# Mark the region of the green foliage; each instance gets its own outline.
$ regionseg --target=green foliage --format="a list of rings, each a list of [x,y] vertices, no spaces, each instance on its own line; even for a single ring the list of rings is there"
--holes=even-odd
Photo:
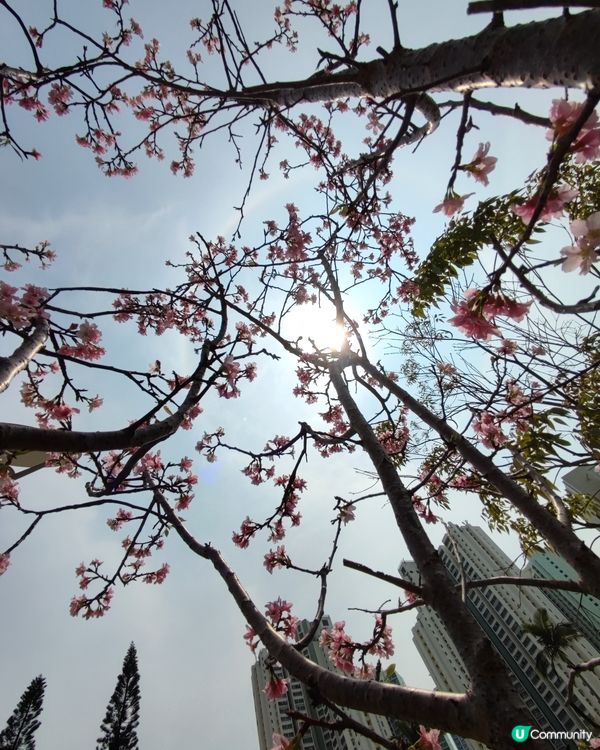
[[[35,750],[34,734],[41,724],[38,718],[42,710],[45,687],[45,679],[40,675],[32,680],[30,684],[21,697],[16,709],[8,720],[6,727],[0,734],[0,750]]]
[[[515,516],[513,506],[494,491],[483,489],[479,494],[482,505],[482,514],[491,530],[506,533],[511,531],[518,535],[521,548],[526,556],[530,556],[535,553],[543,551],[545,547],[541,540],[539,532],[523,517]],[[548,509],[552,511],[552,507],[548,503]]]
[[[530,464],[541,472],[547,469],[549,458],[558,456],[558,449],[562,447],[568,447],[569,441],[560,435],[560,425],[565,425],[565,418],[569,416],[568,410],[557,407],[553,407],[542,411],[535,412],[530,416],[528,428],[524,431],[516,433],[516,446],[519,452]],[[535,489],[526,477],[522,482],[530,489]],[[519,469],[518,462],[515,468]]]
[[[447,229],[434,243],[429,255],[418,268],[413,281],[418,285],[419,291],[417,298],[413,302],[412,313],[422,318],[427,308],[444,296],[447,283],[458,276],[459,270],[473,264],[481,250],[495,240],[504,244],[515,243],[523,229],[523,223],[510,209],[510,205],[515,202],[516,192],[503,196],[494,198],[481,202],[472,215],[463,215],[451,221]]]
[[[459,271],[473,264],[482,250],[497,241],[507,248],[517,243],[524,229],[523,221],[511,210],[511,205],[522,200],[517,191],[481,202],[473,214],[460,216],[450,222],[447,229],[434,243],[429,254],[417,270],[413,279],[419,290],[412,302],[412,313],[422,318],[430,305],[436,305],[445,294],[447,285],[458,276]],[[600,172],[595,164],[577,164],[569,156],[561,165],[556,184],[567,184],[578,189],[579,194],[568,206],[570,219],[584,219],[600,209]],[[530,197],[538,190],[542,173],[536,171],[528,181]],[[534,230],[534,234],[540,234],[545,230],[540,222]],[[538,240],[532,237],[525,245],[537,244]]]
[[[139,675],[136,650],[132,642],[125,657],[122,670],[118,678],[116,686],[107,708],[106,714],[101,726],[102,735],[98,740],[97,750],[138,750],[137,728],[139,721],[139,706],[140,702]]]
[[[555,661],[559,659],[563,660],[568,666],[572,666],[565,653],[565,649],[571,641],[580,637],[578,630],[570,622],[554,623],[544,608],[536,610],[532,621],[523,623],[522,627],[524,632],[533,636],[542,648],[536,658],[536,665],[538,669],[544,676],[556,672]]]
[[[579,191],[578,196],[569,203],[569,212],[571,219],[587,219],[591,214],[600,210],[600,170],[598,170],[597,163],[575,164],[571,157],[563,162],[559,174],[559,182],[568,184]]]
[[[568,509],[571,518],[584,520],[591,518],[595,518],[600,515],[600,499],[591,495],[583,493],[568,493],[562,501]]]

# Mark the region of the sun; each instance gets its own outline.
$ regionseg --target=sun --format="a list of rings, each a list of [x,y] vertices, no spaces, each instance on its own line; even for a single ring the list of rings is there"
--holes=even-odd
[[[301,349],[307,352],[316,350],[325,351],[340,351],[343,347],[347,340],[347,332],[344,327],[336,322],[334,309],[330,307],[325,308],[315,304],[297,305],[285,318],[285,334],[288,338],[297,340]]]

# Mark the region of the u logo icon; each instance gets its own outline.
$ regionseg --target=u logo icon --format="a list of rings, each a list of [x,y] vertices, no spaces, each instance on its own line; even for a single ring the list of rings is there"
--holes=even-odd
[[[513,728],[511,733],[512,739],[516,742],[523,742],[528,739],[531,728],[531,726],[526,726],[518,725]]]

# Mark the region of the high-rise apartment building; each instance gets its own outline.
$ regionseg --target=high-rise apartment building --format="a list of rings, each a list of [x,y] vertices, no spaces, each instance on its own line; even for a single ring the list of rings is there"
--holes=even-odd
[[[588,726],[574,706],[566,704],[566,667],[557,662],[557,672],[543,676],[536,667],[536,657],[542,648],[536,639],[523,631],[522,624],[532,620],[537,610],[545,609],[553,622],[558,623],[571,618],[566,615],[568,596],[560,608],[542,589],[504,585],[469,589],[466,605],[507,666],[517,689],[540,729],[559,731],[577,730]],[[468,580],[485,579],[500,575],[520,576],[521,572],[482,529],[468,525],[458,526],[450,524],[439,551],[441,557],[450,574],[458,584],[463,576]],[[413,639],[438,689],[463,692],[470,682],[467,671],[440,618],[431,609],[424,607],[419,610],[413,633]],[[575,705],[592,717],[600,717],[600,678],[597,672],[582,672],[575,684],[574,695]],[[570,641],[564,652],[568,660],[576,664],[597,657],[600,653],[586,637]],[[400,565],[400,573],[414,582],[418,574],[413,562],[405,562]],[[532,575],[541,574],[549,560],[539,559]],[[469,741],[467,745],[473,749],[479,745]],[[560,739],[555,747],[566,746]],[[515,725],[523,719],[515,716]],[[550,577],[561,577],[556,572]]]
[[[292,718],[288,715],[288,711],[295,711],[320,720],[331,721],[336,718],[327,707],[322,704],[315,706],[307,688],[303,683],[287,674],[280,666],[275,667],[276,675],[290,679],[287,693],[280,700],[269,700],[263,691],[271,675],[267,666],[268,654],[265,650],[261,650],[257,661],[252,667],[252,685],[260,750],[270,750],[274,732],[290,739],[296,735],[300,727],[300,721]],[[341,732],[333,731],[326,728],[314,726],[304,735],[301,747],[305,750],[378,750],[380,745],[368,738],[349,730]],[[384,717],[346,708],[344,710],[351,718],[384,737],[389,738],[394,735],[389,721]],[[324,649],[316,638],[303,651],[304,656],[324,668],[334,670]],[[309,621],[303,620],[298,623],[298,637],[301,638],[308,633],[310,625]],[[325,615],[322,619],[322,628],[331,628],[332,620]]]

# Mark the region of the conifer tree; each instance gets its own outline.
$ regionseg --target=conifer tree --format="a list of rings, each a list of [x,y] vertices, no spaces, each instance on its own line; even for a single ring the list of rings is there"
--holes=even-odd
[[[98,738],[97,750],[137,750],[138,742],[136,730],[139,722],[139,704],[140,700],[139,683],[139,675],[135,645],[132,642],[125,657],[122,670],[118,678],[116,686],[108,705],[105,717],[101,725],[102,736]]]
[[[34,734],[41,724],[38,718],[42,710],[43,699],[46,684],[44,679],[41,675],[33,679],[22,695],[18,704],[13,713],[8,720],[5,728],[0,734],[0,750],[35,750]]]

